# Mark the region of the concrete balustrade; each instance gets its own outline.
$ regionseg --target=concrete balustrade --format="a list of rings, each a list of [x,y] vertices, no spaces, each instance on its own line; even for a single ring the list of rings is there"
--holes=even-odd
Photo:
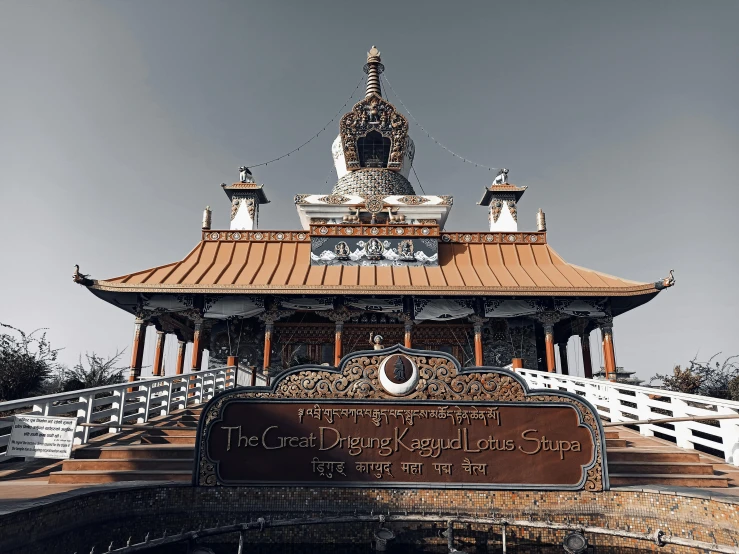
[[[514,370],[524,378],[530,388],[563,390],[579,395],[594,405],[602,419],[612,422],[628,424],[632,422],[652,419],[739,415],[739,402],[681,393],[646,387],[622,384],[610,381],[589,379],[527,369]],[[668,424],[650,423],[637,425],[642,436],[653,436],[657,433],[672,440],[681,448],[692,449],[699,445],[721,452],[727,463],[739,467],[739,417],[730,419],[718,419],[713,422],[705,421],[681,421]]]
[[[201,405],[211,399],[216,393],[235,387],[237,382],[236,367],[231,366],[199,371],[195,373],[165,377],[157,376],[136,381],[57,394],[28,398],[0,403],[0,413],[9,413],[17,415],[30,415],[72,417],[77,417],[77,426],[75,434],[75,444],[86,444],[95,428],[83,424],[110,423],[109,433],[116,433],[121,430],[113,426],[145,423],[151,418],[166,415],[174,411]],[[0,461],[4,458],[13,422],[13,416],[0,417]]]

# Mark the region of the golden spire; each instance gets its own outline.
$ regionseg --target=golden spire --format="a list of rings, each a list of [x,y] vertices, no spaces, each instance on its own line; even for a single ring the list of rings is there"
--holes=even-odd
[[[373,94],[381,95],[380,79],[379,76],[384,70],[384,66],[381,62],[380,51],[373,45],[367,55],[367,62],[364,67],[364,71],[367,75],[366,90],[366,98]]]

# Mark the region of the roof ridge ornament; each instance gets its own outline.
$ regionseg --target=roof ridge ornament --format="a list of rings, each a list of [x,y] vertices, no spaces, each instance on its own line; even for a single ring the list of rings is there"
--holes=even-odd
[[[380,80],[379,76],[384,70],[384,66],[381,62],[380,51],[373,45],[367,55],[367,62],[364,66],[363,70],[367,75],[366,93],[364,98],[367,98],[373,94],[382,97],[381,93]]]

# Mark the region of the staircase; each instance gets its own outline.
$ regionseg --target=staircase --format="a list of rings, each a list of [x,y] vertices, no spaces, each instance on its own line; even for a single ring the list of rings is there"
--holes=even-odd
[[[202,409],[192,408],[150,421],[152,427],[144,431],[129,432],[99,439],[74,451],[74,459],[64,461],[60,471],[51,472],[48,483],[92,484],[128,481],[166,481],[187,482],[191,481],[197,422]],[[704,488],[739,486],[739,468],[733,470],[716,458],[704,455],[697,451],[677,448],[674,444],[654,438],[643,437],[630,429],[620,427],[606,432],[608,466],[611,486],[663,485]]]
[[[649,437],[643,437],[638,433],[626,428],[618,428],[618,431],[606,431],[606,446],[610,483],[612,487],[640,485],[663,485],[700,488],[725,488],[739,485],[739,467],[735,473],[716,458],[704,455],[697,451],[682,449],[669,442]]]
[[[170,415],[150,421],[151,428],[144,431],[124,432],[108,438],[104,437],[77,449],[73,453],[73,459],[64,461],[60,470],[49,475],[49,484],[94,484],[127,481],[164,481],[191,482],[197,422],[202,409],[193,408],[175,412]]]

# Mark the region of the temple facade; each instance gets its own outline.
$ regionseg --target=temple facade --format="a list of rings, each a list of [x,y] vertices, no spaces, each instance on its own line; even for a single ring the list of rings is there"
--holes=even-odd
[[[230,229],[211,229],[209,207],[204,213],[200,243],[180,261],[105,280],[95,280],[75,270],[74,280],[102,299],[132,314],[135,328],[129,380],[140,378],[147,325],[157,328],[153,375],[162,375],[165,340],[178,340],[178,356],[174,372],[198,371],[207,348],[211,365],[223,364],[231,355],[269,377],[284,369],[306,363],[334,365],[351,352],[395,344],[450,353],[464,365],[511,366],[569,373],[566,344],[574,334],[581,341],[585,376],[593,377],[589,334],[600,328],[606,378],[615,378],[616,367],[613,338],[614,318],[653,299],[659,291],[675,283],[672,277],[643,284],[566,263],[548,244],[544,212],[538,211],[535,230],[518,230],[517,205],[527,188],[509,183],[506,168],[485,191],[479,204],[488,208],[488,226],[479,232],[458,232],[445,226],[454,198],[446,195],[418,195],[409,180],[415,153],[407,119],[381,95],[380,75],[384,69],[378,49],[371,48],[364,69],[367,75],[366,96],[340,119],[339,133],[331,148],[338,179],[333,189],[294,196],[300,228],[280,230],[260,229],[259,208],[268,202],[264,186],[256,183],[248,167],[239,169],[239,182],[222,186],[231,204]],[[192,342],[190,359],[185,356],[187,344]],[[559,348],[559,369],[554,349]]]

